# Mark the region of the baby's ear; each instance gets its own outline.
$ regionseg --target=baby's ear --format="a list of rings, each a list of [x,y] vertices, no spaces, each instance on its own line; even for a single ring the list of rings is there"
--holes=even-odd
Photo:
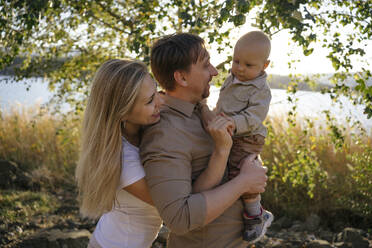
[[[270,64],[270,60],[266,60],[266,62],[264,64],[263,70],[265,70],[268,66]]]

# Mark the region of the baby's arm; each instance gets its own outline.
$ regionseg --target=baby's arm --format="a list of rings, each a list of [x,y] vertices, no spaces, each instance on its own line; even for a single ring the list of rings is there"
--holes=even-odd
[[[212,188],[219,184],[224,174],[227,163],[228,158],[232,144],[232,139],[228,129],[231,125],[231,121],[230,121],[222,116],[218,116],[209,123],[207,130],[213,138],[215,145],[214,150],[211,156],[209,161],[208,166],[198,177],[193,184],[192,192],[195,193],[201,192]]]
[[[266,118],[268,112],[271,99],[271,93],[268,87],[253,93],[250,97],[248,106],[237,114],[231,116],[236,126],[236,130],[235,134],[237,135],[249,132],[254,130],[258,128]]]
[[[206,100],[204,100],[200,102],[201,109],[202,121],[204,127],[207,131],[208,124],[213,120],[219,115],[224,117],[228,120],[231,121],[231,125],[229,125],[228,130],[228,131],[231,136],[234,134],[236,126],[234,120],[230,117],[222,113],[217,114],[215,110],[210,110],[205,101]]]

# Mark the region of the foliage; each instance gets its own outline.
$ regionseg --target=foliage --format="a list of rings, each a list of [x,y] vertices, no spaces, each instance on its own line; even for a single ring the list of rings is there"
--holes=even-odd
[[[25,222],[31,219],[32,215],[42,215],[46,213],[50,212],[58,206],[55,198],[43,192],[17,191],[1,190],[0,201],[0,215],[2,219],[5,223],[11,223],[17,220],[21,220]]]
[[[333,123],[334,129],[329,128],[326,123],[321,124],[315,123],[308,119],[293,118],[289,121],[284,119],[284,116],[271,116],[266,123],[269,132],[264,150],[261,155],[264,162],[269,168],[269,182],[263,197],[266,207],[281,215],[285,214],[299,218],[315,213],[321,214],[339,210],[348,211],[356,216],[363,216],[365,224],[372,219],[372,209],[370,203],[372,199],[372,186],[371,182],[372,170],[372,140],[371,135],[356,128],[345,128]],[[334,130],[335,128],[343,139],[342,145],[335,141]],[[328,112],[324,119],[333,117]],[[342,219],[344,216],[336,216]]]
[[[264,206],[279,215],[290,215],[297,218],[304,217],[311,213],[334,212],[338,210],[346,210],[367,220],[372,220],[372,210],[370,202],[372,201],[372,140],[371,133],[361,133],[355,128],[342,128],[335,123],[331,124],[339,130],[344,140],[342,146],[338,146],[331,134],[333,129],[328,129],[325,123],[315,123],[308,119],[293,118],[291,122],[287,121],[287,116],[269,116],[266,124],[269,130],[264,149],[261,155],[265,165],[269,168],[269,183],[263,196]],[[58,119],[56,116],[41,112],[37,107],[29,109],[24,109],[23,112],[2,113],[0,125],[0,158],[15,161],[27,169],[36,180],[48,180],[43,185],[56,185],[61,187],[59,181],[62,178],[72,183],[79,147],[78,141],[80,133],[78,128],[81,124],[81,119]],[[8,196],[4,194],[1,204],[5,204]],[[15,216],[16,212],[9,210],[8,216]],[[65,186],[55,189],[66,191]]]
[[[371,205],[372,193],[372,147],[364,144],[360,144],[365,150],[361,153],[354,153],[349,155],[350,158],[353,165],[350,169],[351,176],[348,178],[349,180],[347,185],[350,187],[347,193],[349,193],[340,197],[341,202],[346,204],[351,207],[353,211],[358,212],[365,216],[372,216],[372,209]],[[359,190],[352,190],[356,188]]]
[[[357,73],[351,73],[352,67],[351,58],[365,56],[365,43],[371,40],[372,24],[370,11],[372,4],[369,0],[350,1],[346,0],[287,0],[261,1],[230,0],[224,1],[211,0],[205,1],[185,1],[177,0],[167,1],[153,0],[149,1],[137,0],[120,1],[116,0],[103,1],[99,0],[68,1],[64,0],[0,0],[0,70],[13,62],[17,55],[25,58],[22,65],[16,72],[19,79],[37,74],[48,78],[50,89],[55,91],[56,100],[73,103],[77,111],[82,110],[89,83],[97,67],[106,59],[116,57],[126,57],[135,58],[148,62],[149,58],[149,49],[155,38],[163,35],[182,31],[196,33],[207,39],[208,44],[219,46],[219,50],[232,48],[228,38],[232,28],[246,23],[248,14],[253,13],[256,17],[253,24],[271,36],[284,29],[289,30],[293,41],[302,46],[304,55],[310,55],[314,50],[312,44],[316,42],[329,49],[328,57],[338,72],[334,77],[334,87],[326,90],[336,97],[342,93],[348,95],[357,103],[364,104],[366,115],[372,117],[372,86],[365,84],[372,74],[366,67]],[[354,76],[358,86],[353,88],[346,84],[345,79],[349,76]],[[339,32],[344,28],[355,30],[342,40]]]

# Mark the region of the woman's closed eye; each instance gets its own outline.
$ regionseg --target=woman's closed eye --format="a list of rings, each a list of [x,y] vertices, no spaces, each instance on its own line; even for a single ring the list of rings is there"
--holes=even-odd
[[[152,103],[154,99],[154,95],[155,95],[154,93],[146,104],[148,105]]]

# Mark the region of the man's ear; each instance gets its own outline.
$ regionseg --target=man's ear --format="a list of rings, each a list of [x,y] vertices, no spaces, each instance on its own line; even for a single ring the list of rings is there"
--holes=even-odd
[[[182,71],[178,70],[174,72],[174,76],[176,83],[183,87],[187,87],[188,85],[186,80],[184,76]]]
[[[265,70],[268,66],[270,64],[270,60],[266,60],[266,62],[264,64],[263,70]]]

